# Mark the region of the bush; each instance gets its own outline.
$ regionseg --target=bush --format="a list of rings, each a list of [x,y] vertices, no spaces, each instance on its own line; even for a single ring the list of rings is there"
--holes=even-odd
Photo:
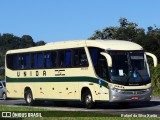
[[[160,64],[158,64],[158,65],[155,69],[152,65],[150,68],[151,73],[151,77],[153,92],[154,97],[156,94],[156,96],[160,96]]]

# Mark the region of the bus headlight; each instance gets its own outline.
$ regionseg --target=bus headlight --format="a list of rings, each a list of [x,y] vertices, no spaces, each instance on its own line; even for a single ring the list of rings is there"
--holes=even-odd
[[[152,90],[151,86],[150,88],[146,89],[147,92],[152,91]]]
[[[112,87],[114,88],[110,88],[114,91],[120,93],[121,91],[122,90]]]

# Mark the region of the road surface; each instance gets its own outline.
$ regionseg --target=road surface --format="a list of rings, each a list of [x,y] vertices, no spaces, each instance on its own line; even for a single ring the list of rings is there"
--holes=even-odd
[[[149,102],[140,102],[132,103],[126,108],[120,108],[117,104],[113,103],[101,103],[96,105],[94,109],[86,109],[84,105],[79,102],[69,102],[65,105],[60,105],[59,107],[56,103],[52,102],[47,102],[47,101],[40,105],[35,106],[31,106],[31,107],[40,108],[51,110],[69,111],[82,111],[95,112],[99,112],[109,114],[115,114],[123,116],[126,115],[134,114],[145,115],[149,114],[150,115],[158,115],[156,116],[160,117],[160,100],[159,98],[157,99],[153,99]],[[20,100],[0,100],[0,105],[15,106],[27,106],[24,100],[22,99],[18,99]]]

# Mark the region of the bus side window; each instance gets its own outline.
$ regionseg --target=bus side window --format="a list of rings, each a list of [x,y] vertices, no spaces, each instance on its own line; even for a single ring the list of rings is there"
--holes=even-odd
[[[79,52],[80,66],[87,67],[88,66],[88,62],[86,54],[84,49],[80,49]]]
[[[73,52],[73,66],[76,67],[87,67],[88,66],[88,62],[86,54],[84,48],[80,48],[78,49],[74,49]]]
[[[33,56],[33,68],[37,68],[37,53],[34,53]]]
[[[30,69],[30,54],[28,53],[26,54],[25,55],[25,61],[26,69]]]
[[[43,54],[41,53],[37,53],[37,68],[43,68]]]
[[[8,54],[7,57],[7,68],[14,70],[17,70],[18,68],[18,55],[16,54]]]
[[[56,63],[57,53],[55,52],[46,52],[44,56],[44,64],[46,68],[51,68],[56,67]]]
[[[20,54],[18,59],[19,63],[19,69],[25,69],[25,59],[24,54]]]
[[[44,67],[47,68],[51,68],[52,67],[50,58],[51,56],[51,52],[46,52],[44,55]]]
[[[71,51],[70,50],[66,50],[65,53],[65,67],[71,67]]]
[[[58,67],[60,67],[60,68],[64,67],[64,51],[58,51]]]
[[[35,66],[34,61],[34,53],[31,53],[31,68],[35,68],[35,67],[34,64]]]
[[[14,70],[18,70],[19,68],[18,59],[18,55],[13,55],[13,59],[12,63],[13,61],[12,65],[13,63],[13,68]]]
[[[43,68],[43,54],[41,53],[32,53],[31,56],[32,56],[31,59],[31,67],[35,69],[38,68]]]
[[[74,49],[73,52],[73,66],[75,67],[79,66],[79,50],[78,49]]]
[[[55,67],[53,68],[57,67],[57,52],[53,52],[52,51],[51,56],[50,58],[52,63],[51,62],[52,66],[53,67]]]

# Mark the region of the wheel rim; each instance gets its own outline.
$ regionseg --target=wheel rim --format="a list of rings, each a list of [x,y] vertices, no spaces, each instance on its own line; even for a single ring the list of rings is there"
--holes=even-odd
[[[30,103],[31,103],[32,97],[32,95],[31,94],[27,94],[27,102]]]
[[[6,94],[3,94],[3,99],[6,100]]]
[[[91,95],[87,95],[85,100],[86,104],[88,104],[92,103],[92,99]]]

